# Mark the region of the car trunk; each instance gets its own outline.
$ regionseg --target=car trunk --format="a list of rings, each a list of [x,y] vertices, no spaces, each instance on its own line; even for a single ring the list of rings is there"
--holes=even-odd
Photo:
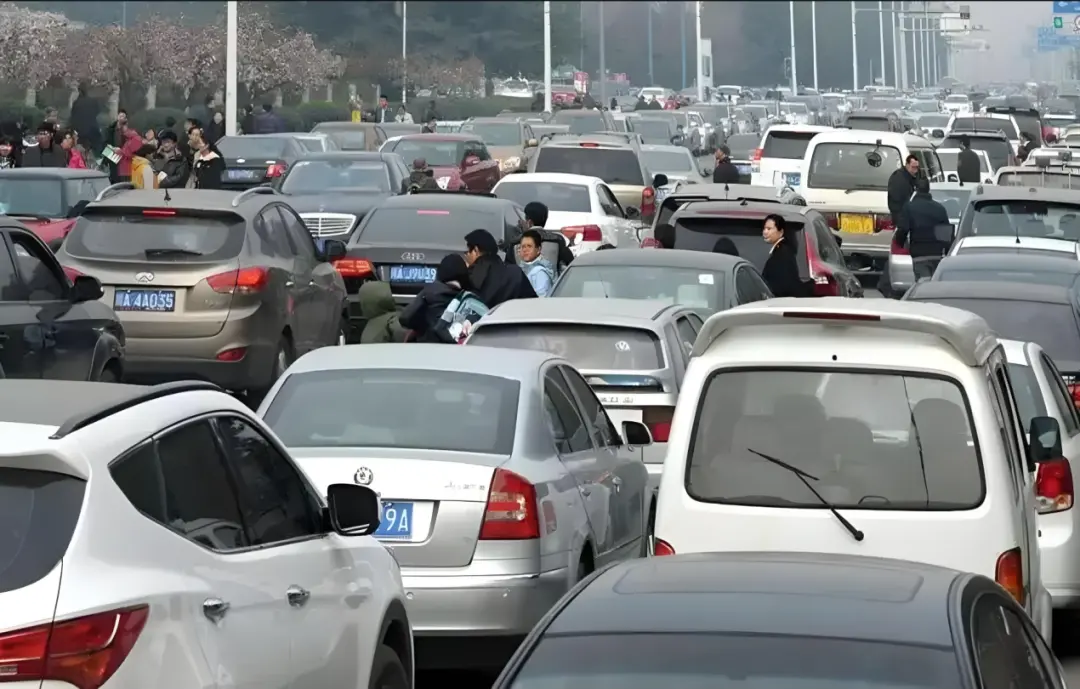
[[[349,257],[363,258],[371,262],[375,270],[375,278],[389,283],[393,294],[411,296],[419,293],[426,284],[434,281],[437,267],[445,256],[461,251],[450,247],[434,248],[427,245],[404,243],[390,248],[385,246],[355,248],[349,249]],[[358,282],[354,288],[359,289]]]
[[[280,175],[285,166],[285,161],[278,158],[258,159],[236,158],[226,158],[226,169],[222,175],[222,188],[228,190],[244,190],[258,186]]]
[[[378,493],[382,501],[382,521],[375,537],[390,545],[399,564],[404,567],[464,567],[472,561],[486,507],[489,488],[495,469],[506,461],[506,456],[431,450],[379,448],[293,448],[289,451],[319,491],[325,494],[329,484],[369,481],[370,487]]]
[[[674,248],[706,252],[712,252],[719,238],[726,237],[732,241],[740,257],[752,263],[759,271],[763,270],[771,248],[762,238],[762,227],[764,223],[764,215],[755,212],[750,216],[738,216],[739,211],[725,211],[722,216],[675,217],[676,235]],[[802,225],[788,220],[788,231],[798,233],[798,239],[792,243],[796,250],[800,274],[806,280],[809,275],[809,266],[804,241],[801,235]]]
[[[597,396],[615,427],[622,433],[622,423],[627,420],[642,423],[648,427],[656,443],[666,443],[678,394],[673,389],[666,391],[661,381],[663,376],[668,375],[667,371],[658,371],[653,375],[643,375],[638,371],[605,371],[588,369],[580,371]],[[663,454],[657,452],[645,453],[644,448],[638,447],[632,452],[636,458],[647,463],[663,463]]]

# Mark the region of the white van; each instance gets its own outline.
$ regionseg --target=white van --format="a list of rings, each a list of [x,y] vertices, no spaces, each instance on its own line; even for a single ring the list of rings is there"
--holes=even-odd
[[[790,187],[794,189],[800,185],[806,149],[814,136],[822,132],[833,131],[831,127],[808,125],[773,125],[763,134],[759,147],[752,153],[751,184],[757,186]]]
[[[1041,580],[1033,477],[1035,463],[1061,457],[1061,432],[1055,419],[1041,415],[1022,428],[1003,348],[984,320],[966,311],[934,304],[825,297],[813,300],[783,298],[748,304],[712,315],[698,334],[673,418],[659,492],[654,545],[655,556],[704,552],[771,551],[823,552],[904,559],[978,573],[994,578],[1023,604],[1044,635],[1051,635],[1051,599]]]

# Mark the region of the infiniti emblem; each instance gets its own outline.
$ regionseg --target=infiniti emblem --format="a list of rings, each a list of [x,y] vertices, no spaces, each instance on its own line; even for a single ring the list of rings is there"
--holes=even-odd
[[[411,252],[406,252],[401,255],[402,260],[409,261],[423,261],[425,258],[425,254],[421,253]]]
[[[148,283],[153,281],[155,277],[154,273],[150,272],[140,272],[135,274],[135,278],[136,282],[143,283]]]
[[[354,482],[359,485],[366,486],[371,484],[373,480],[373,473],[368,467],[361,467],[354,473]]]

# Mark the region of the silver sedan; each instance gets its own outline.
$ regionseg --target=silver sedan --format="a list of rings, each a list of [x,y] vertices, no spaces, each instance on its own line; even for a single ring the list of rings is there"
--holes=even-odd
[[[501,666],[520,640],[555,602],[588,572],[614,561],[640,556],[646,549],[646,470],[633,456],[581,374],[564,359],[544,352],[421,344],[326,347],[304,355],[290,367],[265,398],[258,410],[317,488],[351,480],[376,490],[382,499],[382,520],[375,535],[392,551],[400,565],[417,649],[417,666],[432,668]],[[628,443],[649,444],[649,432],[641,423],[627,422],[621,430]]]

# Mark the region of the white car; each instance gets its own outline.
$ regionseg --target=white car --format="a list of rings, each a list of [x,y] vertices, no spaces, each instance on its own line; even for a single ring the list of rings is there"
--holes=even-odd
[[[936,150],[947,182],[959,183],[958,168],[958,158],[961,148],[937,148]],[[994,184],[995,171],[986,152],[972,149],[979,159],[980,163],[980,175],[983,183]],[[969,188],[974,188],[975,184],[968,183]]]
[[[1014,595],[1048,639],[1051,632],[1051,598],[1042,583],[1036,521],[1036,499],[1029,467],[1062,455],[1060,433],[1054,418],[1038,417],[1022,428],[1003,349],[984,320],[968,312],[935,304],[825,297],[812,300],[776,299],[740,306],[710,316],[697,337],[673,418],[657,503],[655,554],[660,555],[757,550],[837,553],[911,560],[989,576]]]
[[[830,127],[807,125],[774,125],[765,132],[758,147],[752,154],[751,185],[796,188],[800,185],[804,166],[804,157],[811,140],[819,133],[835,130]]]
[[[948,210],[950,223],[955,227],[959,227],[961,217],[970,200],[971,195],[978,185],[948,181],[931,183],[931,196]],[[887,296],[899,297],[915,283],[914,265],[908,247],[901,247],[893,240],[890,245],[888,276],[892,294]]]
[[[399,567],[389,552],[372,537],[381,520],[379,500],[371,489],[351,483],[328,486],[329,500],[314,490],[269,428],[240,401],[208,383],[184,382],[150,387],[84,382],[0,379],[0,563],[0,685],[14,689],[45,687],[91,689],[294,688],[301,689],[390,687],[408,689],[413,686],[413,642]]]
[[[952,113],[970,114],[973,110],[973,106],[968,95],[960,94],[953,94],[946,97],[942,105],[942,109],[947,112]]]
[[[603,244],[637,246],[637,208],[627,213],[608,185],[600,178],[564,173],[521,173],[504,176],[491,191],[495,196],[513,201],[523,207],[532,201],[542,202],[548,207],[548,218],[545,229],[562,232],[570,244],[571,250],[576,254],[594,250]]]
[[[963,237],[956,240],[951,247],[948,255],[952,256],[969,252],[1007,252],[1020,254],[1029,253],[1040,255],[1060,255],[1064,257],[1074,257],[1080,260],[1080,243],[1072,239],[1043,237],[976,235]]]

